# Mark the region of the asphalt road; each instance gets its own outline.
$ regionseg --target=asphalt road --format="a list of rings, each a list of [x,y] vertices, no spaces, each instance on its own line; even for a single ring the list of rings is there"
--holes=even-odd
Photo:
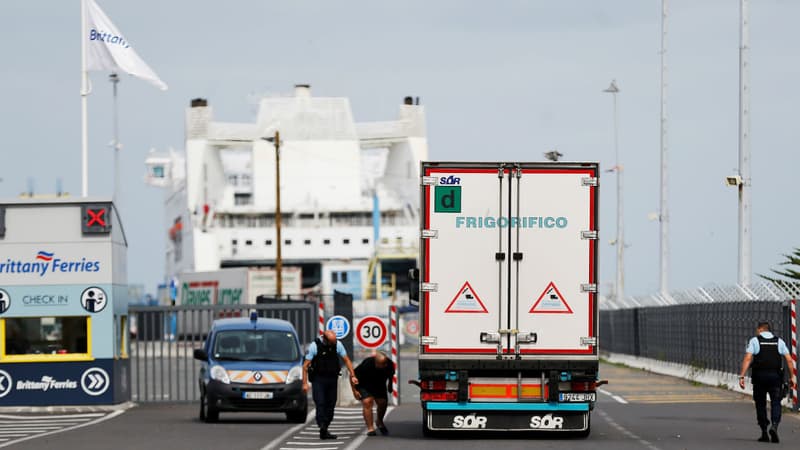
[[[567,449],[710,449],[797,448],[800,443],[800,416],[786,412],[780,428],[781,444],[764,444],[754,441],[758,434],[752,400],[744,395],[716,388],[694,385],[686,381],[615,366],[602,365],[602,376],[611,382],[604,387],[592,416],[592,433],[588,439],[565,438],[549,434],[537,435],[494,435],[468,434],[424,439],[421,429],[421,412],[417,402],[405,402],[390,412],[386,422],[390,430],[390,436],[367,437],[357,408],[339,409],[333,427],[340,438],[334,441],[318,441],[313,420],[303,425],[287,424],[282,415],[240,414],[222,414],[220,424],[204,424],[197,419],[197,404],[140,405],[101,423],[32,439],[13,445],[14,449],[52,449],[69,450],[102,449],[172,449],[252,450],[289,448],[390,450],[427,449],[483,449],[500,446],[504,449],[540,448]]]

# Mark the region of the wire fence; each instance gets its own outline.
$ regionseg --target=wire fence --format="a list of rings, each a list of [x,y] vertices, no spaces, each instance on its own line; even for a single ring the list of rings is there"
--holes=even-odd
[[[795,282],[778,280],[772,281],[765,280],[746,286],[737,285],[729,286],[722,286],[713,284],[687,290],[675,291],[664,294],[658,293],[642,296],[629,296],[617,302],[613,295],[602,297],[600,305],[601,309],[612,310],[648,307],[657,307],[690,304],[723,303],[732,302],[765,301],[785,301],[792,298],[800,298],[800,282]]]

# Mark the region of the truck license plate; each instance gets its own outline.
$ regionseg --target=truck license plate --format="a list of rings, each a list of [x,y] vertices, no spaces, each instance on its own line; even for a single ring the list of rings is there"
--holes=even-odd
[[[559,400],[562,402],[592,402],[596,401],[596,393],[559,393]]]
[[[243,392],[243,398],[246,399],[272,399],[273,397],[273,392],[267,392],[262,391],[258,392]]]

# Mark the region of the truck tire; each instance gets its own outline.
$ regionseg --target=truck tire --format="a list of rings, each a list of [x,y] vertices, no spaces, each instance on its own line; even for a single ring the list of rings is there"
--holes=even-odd
[[[433,437],[435,436],[435,432],[428,427],[427,416],[428,416],[427,411],[423,409],[422,416],[422,433],[424,437]]]
[[[591,417],[590,413],[587,413],[587,427],[585,430],[579,431],[575,433],[575,436],[579,438],[588,438],[590,434],[591,430]]]

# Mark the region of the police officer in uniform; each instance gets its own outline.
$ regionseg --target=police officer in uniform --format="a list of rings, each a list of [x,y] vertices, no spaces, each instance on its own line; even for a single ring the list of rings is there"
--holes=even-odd
[[[781,388],[783,381],[783,362],[781,356],[785,357],[788,367],[792,367],[793,361],[784,341],[771,333],[769,322],[760,322],[757,327],[756,336],[749,340],[742,364],[739,380],[739,386],[744,390],[746,370],[751,369],[751,379],[753,387],[753,397],[756,409],[757,422],[762,432],[758,441],[778,443],[779,439],[777,431],[781,418]],[[771,427],[766,410],[766,398],[768,394],[770,398],[771,408]]]
[[[331,330],[327,330],[310,344],[303,365],[303,391],[308,393],[310,379],[313,386],[312,395],[316,408],[316,421],[319,428],[319,439],[337,439],[336,435],[329,433],[328,428],[333,419],[335,406],[337,401],[338,387],[338,380],[341,366],[339,359],[343,360],[350,375],[350,381],[353,385],[358,383],[353,366],[342,343],[337,340],[335,332]]]

